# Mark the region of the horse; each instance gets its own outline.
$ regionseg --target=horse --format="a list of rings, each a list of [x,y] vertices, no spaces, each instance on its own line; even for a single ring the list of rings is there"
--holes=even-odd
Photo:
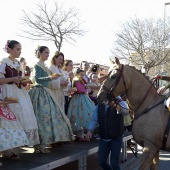
[[[164,109],[163,101],[164,103],[165,96],[158,94],[156,88],[150,80],[142,73],[134,67],[128,65],[124,65],[120,63],[119,59],[115,57],[115,61],[113,61],[113,67],[99,90],[97,98],[99,103],[101,103],[107,99],[110,95],[113,98],[124,93],[126,94],[127,100],[130,110],[132,110],[133,116],[134,117],[133,124],[132,133],[135,140],[139,145],[143,147],[143,154],[135,161],[138,165],[133,166],[134,162],[129,165],[125,169],[132,169],[137,166],[139,170],[148,170],[150,167],[150,170],[158,170],[159,154],[159,150],[164,149],[162,150],[170,151],[170,141],[169,128],[167,128],[168,121],[169,117],[169,112]]]

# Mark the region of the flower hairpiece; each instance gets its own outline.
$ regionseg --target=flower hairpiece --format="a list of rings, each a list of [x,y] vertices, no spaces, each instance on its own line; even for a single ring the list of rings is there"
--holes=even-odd
[[[10,40],[8,40],[4,48],[4,49],[8,54],[9,52],[9,46]]]

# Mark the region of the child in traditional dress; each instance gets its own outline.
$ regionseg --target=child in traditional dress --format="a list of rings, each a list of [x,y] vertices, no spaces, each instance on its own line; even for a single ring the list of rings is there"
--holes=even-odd
[[[90,64],[86,61],[82,61],[80,64],[80,70],[81,68],[84,72],[84,74],[83,79],[84,79],[86,84],[89,83],[88,71],[90,66],[88,65]]]
[[[4,84],[11,82],[19,83],[21,80],[20,78],[16,77],[12,78],[0,78],[0,152],[2,152],[2,156],[6,158],[13,159],[17,159],[19,158],[18,153],[16,153],[18,147],[24,146],[29,144],[29,142],[23,128],[22,127],[17,116],[9,109],[7,105],[9,105],[13,103],[16,103],[12,97],[8,98],[3,98],[2,95],[3,91],[2,90],[1,85]],[[14,149],[15,147],[15,151]]]
[[[27,62],[26,62],[25,58],[21,57],[23,58],[20,58],[21,68],[22,66],[22,71],[25,77],[26,75],[28,78],[28,80],[30,79],[29,78],[31,73],[31,69],[27,66]],[[26,83],[26,86],[25,87],[27,91],[30,89],[30,84],[32,84],[32,82],[30,81],[28,81]]]
[[[81,141],[85,141],[84,136],[84,131],[88,128],[89,122],[90,122],[92,118],[92,114],[95,108],[95,106],[91,99],[89,98],[88,94],[88,90],[86,89],[85,82],[83,78],[85,73],[84,72],[84,71],[78,68],[76,72],[76,75],[72,83],[73,87],[76,87],[77,91],[74,93],[72,98],[69,104],[68,112],[67,115],[71,122],[74,133],[75,131],[76,139]]]
[[[63,72],[68,81],[68,82],[67,86],[63,89],[64,93],[65,101],[65,112],[67,116],[67,114],[68,108],[71,95],[72,94],[76,91],[76,88],[73,88],[72,85],[72,81],[74,77],[74,75],[72,71],[73,67],[73,63],[72,60],[65,60],[63,68]]]
[[[90,99],[94,102],[95,105],[97,105],[97,94],[100,88],[101,87],[99,82],[98,81],[98,77],[97,73],[92,73],[89,75],[90,81],[91,82],[87,84],[87,88],[88,86],[91,90],[91,92],[89,94]]]

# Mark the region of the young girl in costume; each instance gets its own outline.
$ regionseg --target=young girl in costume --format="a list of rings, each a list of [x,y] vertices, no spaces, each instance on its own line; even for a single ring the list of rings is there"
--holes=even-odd
[[[76,91],[76,90],[77,89],[72,87],[72,82],[74,75],[72,71],[73,67],[73,63],[72,60],[65,60],[63,68],[63,72],[66,77],[68,81],[68,83],[67,87],[66,87],[62,90],[64,91],[65,103],[65,112],[67,116],[68,107],[70,99],[70,95]]]
[[[89,83],[88,71],[90,66],[88,65],[90,64],[86,61],[82,61],[80,64],[80,70],[81,68],[84,72],[84,74],[83,79],[84,79],[86,84]]]
[[[30,144],[25,133],[16,115],[9,109],[7,105],[9,105],[13,103],[15,103],[15,101],[10,100],[6,98],[4,99],[2,96],[3,92],[1,88],[1,85],[4,84],[11,82],[19,83],[21,81],[20,78],[16,77],[17,78],[1,78],[0,81],[0,152],[2,152],[2,156],[6,158],[13,159],[17,159],[19,158],[18,153],[14,153],[18,150],[16,148],[19,147]]]
[[[22,71],[24,74],[25,77],[26,75],[29,79],[31,73],[31,69],[27,66],[27,62],[26,62],[25,58],[21,57],[23,58],[20,58],[21,68],[22,66]],[[31,81],[25,84],[27,85],[25,87],[27,91],[30,89],[30,85],[32,82]]]
[[[50,89],[52,84],[55,86],[55,80],[59,77],[61,77],[57,74],[52,74],[45,64],[45,61],[48,59],[49,55],[49,51],[48,47],[44,46],[40,46],[36,51],[36,56],[37,56],[39,60],[35,65],[33,71],[33,77],[35,78],[34,85],[30,90],[29,92],[33,105],[38,124],[39,129],[40,141],[40,145],[35,146],[35,151],[43,153],[47,153],[51,152],[46,148],[46,145],[52,144],[61,141],[70,141],[74,139],[74,135],[73,135],[69,119],[67,117],[61,108],[56,99],[54,95]]]
[[[97,94],[99,90],[100,86],[101,87],[99,82],[98,81],[98,75],[96,73],[92,73],[89,75],[90,81],[87,86],[88,87],[92,90],[91,91],[89,94],[90,99],[95,103],[96,106],[97,104]]]
[[[37,122],[35,116],[33,108],[32,103],[28,94],[28,93],[25,88],[25,83],[23,83],[24,75],[22,71],[20,62],[16,59],[20,57],[21,51],[21,44],[18,42],[14,40],[9,40],[11,41],[7,41],[5,48],[6,52],[10,55],[6,58],[3,58],[0,63],[0,77],[3,78],[10,78],[18,76],[22,77],[21,78],[21,82],[17,83],[13,82],[10,82],[7,84],[2,85],[2,89],[3,93],[2,96],[3,98],[8,97],[13,97],[17,99],[18,99],[18,103],[16,103],[8,105],[9,109],[14,113],[20,122],[26,134],[29,141],[28,145],[33,146],[39,144],[39,139]]]
[[[77,90],[74,94],[69,104],[68,113],[67,115],[71,122],[73,130],[75,133],[78,140],[82,141],[86,140],[84,138],[84,129],[85,131],[88,127],[89,123],[90,122],[92,118],[92,114],[95,108],[95,106],[92,101],[87,94],[88,92],[88,91],[85,86],[85,82],[83,78],[85,73],[84,72],[84,71],[78,68],[76,72],[76,75],[74,79],[73,80],[73,87],[76,87],[77,89]]]

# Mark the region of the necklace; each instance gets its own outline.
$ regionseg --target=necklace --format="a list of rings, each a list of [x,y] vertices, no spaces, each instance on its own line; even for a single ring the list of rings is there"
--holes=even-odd
[[[14,58],[14,60],[9,57],[9,58],[13,63],[14,65],[16,61]]]

